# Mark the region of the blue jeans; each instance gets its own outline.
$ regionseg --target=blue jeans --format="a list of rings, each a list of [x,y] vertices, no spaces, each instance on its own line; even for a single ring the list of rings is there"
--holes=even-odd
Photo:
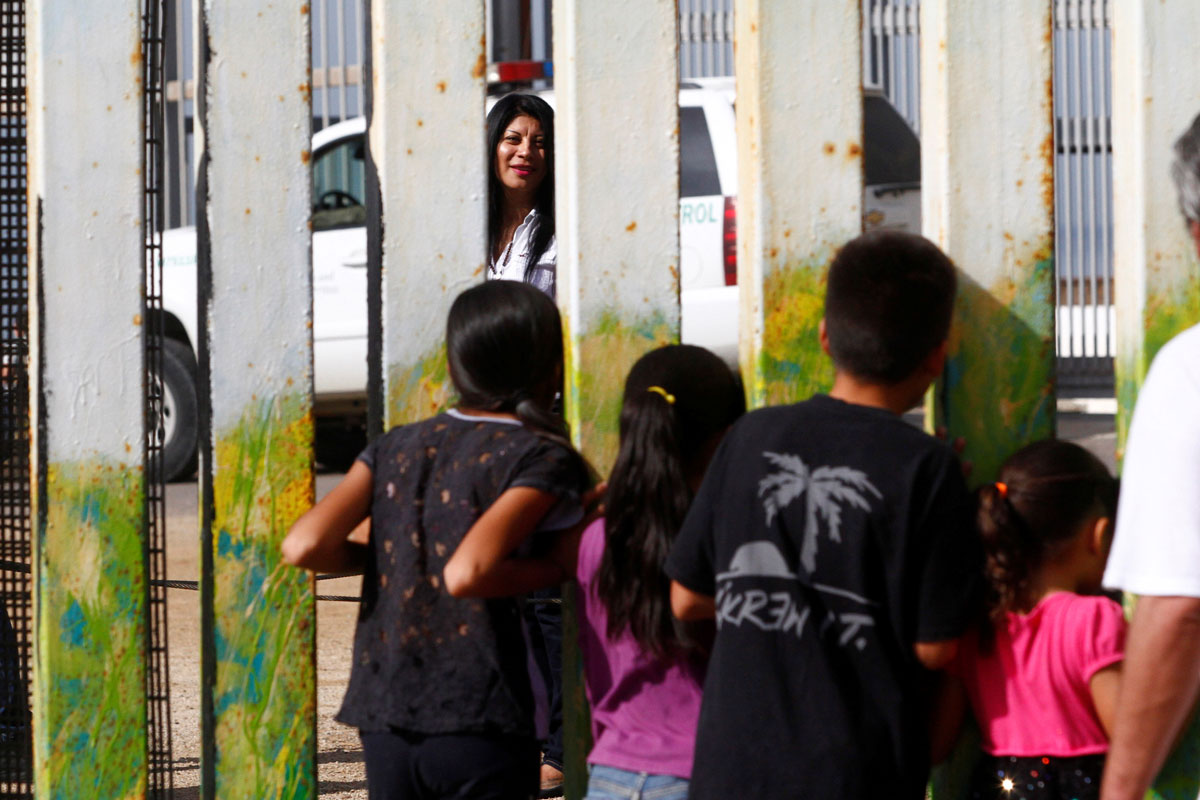
[[[633,772],[601,765],[593,765],[590,769],[589,780],[585,800],[687,800],[689,781],[678,776],[649,774],[644,772]]]

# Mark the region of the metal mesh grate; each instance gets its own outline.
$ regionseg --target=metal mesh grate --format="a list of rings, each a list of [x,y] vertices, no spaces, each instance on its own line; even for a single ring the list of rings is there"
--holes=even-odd
[[[29,571],[31,532],[31,498],[29,448],[27,215],[25,116],[25,3],[0,0],[0,562],[0,736],[0,798],[32,797],[32,760],[28,695],[31,618],[31,583]]]
[[[143,123],[145,267],[146,375],[146,466],[146,525],[149,632],[146,679],[149,771],[148,797],[169,799],[173,789],[172,756],[169,696],[168,641],[166,603],[166,528],[163,450],[165,435],[163,424],[162,352],[164,337],[164,317],[162,311],[162,229],[164,205],[163,182],[163,149],[165,125],[163,56],[166,9],[164,0],[143,0]]]

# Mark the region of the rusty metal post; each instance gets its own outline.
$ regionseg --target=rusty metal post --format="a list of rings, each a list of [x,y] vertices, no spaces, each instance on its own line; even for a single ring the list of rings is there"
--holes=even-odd
[[[1155,354],[1174,335],[1200,322],[1200,269],[1194,245],[1180,213],[1170,171],[1174,143],[1200,111],[1200,72],[1195,71],[1195,42],[1200,35],[1200,3],[1114,3],[1113,8],[1113,123],[1114,269],[1117,333],[1116,365],[1118,456],[1122,456],[1136,399]],[[1145,797],[1159,799],[1196,797],[1200,776],[1200,715],[1195,715]]]
[[[1053,434],[1055,418],[1054,281],[1054,140],[1052,124],[1052,14],[1045,0],[1017,0],[1000,4],[964,4],[947,0],[924,0],[921,5],[922,145],[922,209],[924,234],[943,248],[959,267],[959,290],[946,373],[934,392],[935,417],[955,436],[965,437],[974,479],[989,480],[1006,456],[1026,443]]]
[[[565,407],[575,443],[602,474],[607,474],[616,453],[619,409],[625,376],[635,360],[651,348],[679,339],[678,140],[677,8],[672,0],[556,0],[553,7],[556,119],[558,298],[566,332]],[[574,607],[568,592],[568,607],[564,617],[564,698],[568,798],[581,798],[587,785],[584,763],[590,737],[576,638]]]
[[[817,332],[822,315],[826,271],[836,249],[862,230],[862,192],[861,3],[857,0],[798,2],[791,0],[739,0],[735,8],[738,166],[738,279],[741,290],[740,362],[751,406],[795,402],[832,385],[832,365],[819,346]]]
[[[449,404],[452,393],[444,355],[444,326],[450,303],[460,291],[483,279],[486,266],[486,174],[484,110],[486,70],[484,0],[444,0],[435,6],[374,0],[371,7],[372,109],[368,133],[373,161],[378,168],[382,204],[384,429],[427,417]]]
[[[35,2],[27,6],[30,267],[34,478],[34,725],[35,783],[38,797],[139,797],[146,793],[148,770],[145,692],[147,633],[145,553],[145,433],[143,413],[143,249],[141,4],[138,0]]]
[[[1195,64],[1194,41],[1200,34],[1200,5],[1192,3],[1118,3],[1113,6],[1113,119],[1114,273],[1118,339],[1116,365],[1118,412],[1118,453],[1123,450],[1136,397],[1156,351],[1177,333],[1200,320],[1200,273],[1193,244],[1180,215],[1169,173],[1173,143],[1200,111],[1200,72],[1182,66]]]
[[[256,0],[202,0],[199,19],[199,109],[204,141],[198,193],[202,206],[198,228],[199,287],[201,323],[200,370],[201,442],[202,795],[207,798],[303,798],[317,795],[314,655],[315,613],[312,577],[283,563],[278,546],[292,522],[312,504],[314,491],[312,464],[311,197],[310,23],[307,5]]]

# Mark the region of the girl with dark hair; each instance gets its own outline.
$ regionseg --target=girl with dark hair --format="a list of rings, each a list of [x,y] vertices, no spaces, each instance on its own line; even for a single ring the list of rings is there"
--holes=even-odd
[[[513,93],[499,99],[487,116],[487,141],[490,164],[488,175],[488,206],[489,278],[525,281],[554,297],[555,290],[554,114],[550,106],[536,95]]]
[[[1003,464],[998,481],[979,491],[978,525],[984,543],[990,596],[988,619],[964,638],[951,674],[961,679],[982,733],[983,756],[972,776],[972,798],[1044,800],[1097,798],[1123,654],[1126,625],[1120,605],[1098,594],[1110,545],[1118,491],[1117,482],[1096,457],[1075,443],[1047,439],[1021,449]]]
[[[648,353],[634,365],[626,381],[620,421],[620,447],[607,488],[605,517],[587,526],[579,542],[574,568],[582,590],[583,615],[578,626],[587,693],[591,703],[594,745],[587,761],[592,765],[587,798],[655,797],[664,800],[686,798],[706,660],[705,650],[672,615],[669,597],[670,581],[662,569],[695,492],[724,432],[746,409],[740,382],[725,363],[704,348],[675,344]]]
[[[338,486],[294,524],[283,544],[284,560],[307,569],[335,572],[365,570],[350,682],[338,720],[360,728],[371,798],[532,798],[538,794],[539,745],[533,728],[533,704],[519,604],[512,596],[559,583],[566,577],[555,560],[535,556],[538,533],[564,529],[582,520],[581,497],[588,480],[584,462],[565,440],[563,422],[550,409],[562,376],[562,335],[558,310],[547,296],[526,284],[495,280],[467,289],[452,304],[446,330],[449,374],[460,400],[455,408],[422,421],[394,428],[371,443]],[[362,545],[346,537],[366,517],[371,516],[370,542]]]

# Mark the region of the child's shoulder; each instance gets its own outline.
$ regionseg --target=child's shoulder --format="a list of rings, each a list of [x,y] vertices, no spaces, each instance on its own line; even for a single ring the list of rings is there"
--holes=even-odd
[[[1044,603],[1048,609],[1065,620],[1067,624],[1073,626],[1092,627],[1112,625],[1124,626],[1125,621],[1124,612],[1121,605],[1109,597],[1102,595],[1084,595],[1071,592],[1060,592],[1048,597]]]
[[[832,448],[842,451],[857,445],[880,455],[893,453],[898,457],[922,458],[930,454],[940,461],[953,462],[953,454],[950,446],[888,410],[848,403],[819,393],[806,400],[793,404],[761,408],[745,414],[731,429],[729,436],[734,442],[751,447],[783,442],[800,441],[817,450]]]

